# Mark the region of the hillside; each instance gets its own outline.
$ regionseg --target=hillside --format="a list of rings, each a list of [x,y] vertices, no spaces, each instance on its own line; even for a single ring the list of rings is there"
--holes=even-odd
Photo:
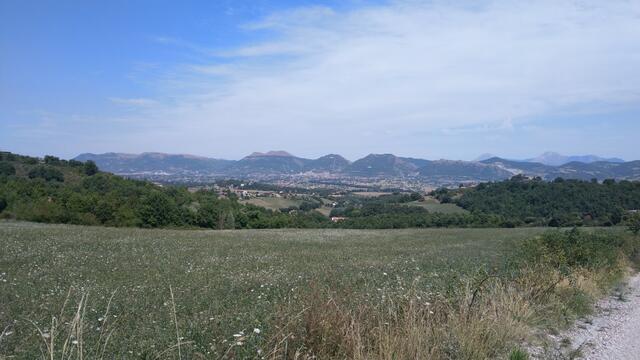
[[[80,161],[91,160],[96,162],[101,170],[124,175],[182,175],[187,178],[202,175],[223,177],[248,178],[267,176],[290,176],[302,174],[329,174],[335,177],[353,177],[414,178],[425,182],[460,181],[480,182],[485,181],[500,181],[519,174],[551,180],[559,177],[588,180],[595,178],[602,180],[609,178],[635,180],[640,178],[640,161],[620,162],[615,158],[608,161],[590,161],[598,158],[593,156],[581,157],[585,162],[573,161],[556,166],[530,161],[509,160],[497,157],[492,157],[477,161],[430,160],[396,156],[392,154],[371,154],[352,162],[337,154],[326,155],[313,160],[295,156],[283,151],[271,151],[264,153],[254,153],[239,160],[227,160],[186,155],[177,155],[154,153],[145,153],[137,155],[113,153],[97,154],[82,154],[74,159]],[[570,159],[575,157],[566,157],[562,159]]]
[[[97,154],[85,153],[74,158],[74,160],[83,161],[91,160],[97,163],[100,168],[106,171],[118,174],[128,174],[148,172],[161,172],[170,173],[183,172],[206,173],[214,173],[223,171],[235,163],[234,161],[178,154],[150,153],[135,154],[113,153]]]
[[[564,155],[554,152],[546,152],[536,157],[524,161],[539,163],[547,165],[556,166],[561,166],[573,162],[588,163],[586,164],[597,162],[610,162],[621,163],[625,161],[618,158],[605,158],[595,155],[586,155],[568,156]]]

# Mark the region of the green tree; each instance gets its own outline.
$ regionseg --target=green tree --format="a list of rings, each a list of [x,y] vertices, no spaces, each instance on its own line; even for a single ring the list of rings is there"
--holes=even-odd
[[[7,206],[7,202],[4,198],[0,198],[0,213],[2,213]]]
[[[47,181],[55,180],[62,182],[64,181],[64,176],[61,171],[49,166],[37,166],[28,173],[28,177],[32,179],[41,178]]]
[[[60,159],[57,157],[49,155],[46,155],[44,158],[44,163],[50,165],[59,165],[60,163]]]
[[[138,213],[142,226],[147,227],[160,227],[170,225],[175,225],[177,210],[175,203],[164,193],[158,191],[154,191],[142,198],[138,209]]]
[[[8,162],[0,161],[0,176],[4,176],[2,175],[9,176],[14,175],[16,174],[16,170],[14,166]]]
[[[84,163],[83,168],[84,173],[88,176],[92,176],[98,173],[99,170],[97,166],[94,161],[90,160],[89,160]]]

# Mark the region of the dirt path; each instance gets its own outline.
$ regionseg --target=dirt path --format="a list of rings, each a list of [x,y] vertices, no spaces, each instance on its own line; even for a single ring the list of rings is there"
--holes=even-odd
[[[574,329],[567,333],[562,335],[563,339],[571,339],[571,345],[562,352],[566,354],[573,352],[578,358],[594,360],[640,360],[640,274],[636,274],[629,281],[626,287],[616,294],[598,302],[596,315],[591,318],[579,321]]]

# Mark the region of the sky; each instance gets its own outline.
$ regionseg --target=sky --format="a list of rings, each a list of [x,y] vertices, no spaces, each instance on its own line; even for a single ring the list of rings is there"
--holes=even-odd
[[[254,151],[285,150],[299,156],[312,158],[334,152],[353,160],[370,153],[386,153],[431,159],[473,159],[485,152],[509,158],[529,158],[549,150],[571,155],[594,154],[631,160],[640,158],[640,1],[536,0],[531,1],[305,0],[128,1],[0,0],[0,150],[39,156],[50,154],[68,158],[87,152],[151,152],[183,153],[236,160]]]

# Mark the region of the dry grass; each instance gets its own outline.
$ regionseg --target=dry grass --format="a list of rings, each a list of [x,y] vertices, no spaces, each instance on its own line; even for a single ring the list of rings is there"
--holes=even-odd
[[[59,315],[52,317],[51,322],[49,327],[45,328],[32,321],[28,320],[36,329],[42,341],[43,346],[41,350],[43,359],[56,360],[62,360],[103,359],[112,334],[115,329],[109,320],[109,313],[115,291],[109,300],[104,314],[101,318],[101,326],[99,330],[99,337],[95,343],[86,343],[84,335],[90,327],[85,319],[89,294],[82,292],[73,312],[69,314],[67,307],[70,301],[72,291],[70,290],[67,295]]]
[[[510,354],[517,358],[527,357],[526,351],[520,350],[523,344],[539,343],[544,340],[536,337],[536,328],[568,325],[576,317],[589,310],[594,299],[603,295],[611,276],[610,271],[592,271],[582,268],[563,274],[555,269],[536,267],[524,267],[515,278],[496,277],[485,275],[479,278],[462,280],[453,294],[430,294],[415,288],[408,293],[394,298],[382,305],[350,304],[343,301],[348,295],[315,289],[305,299],[303,309],[283,307],[277,316],[278,332],[271,338],[269,359],[374,359],[378,360],[405,359],[469,359],[508,358]],[[626,265],[621,257],[620,269]],[[575,303],[586,298],[586,303]]]

